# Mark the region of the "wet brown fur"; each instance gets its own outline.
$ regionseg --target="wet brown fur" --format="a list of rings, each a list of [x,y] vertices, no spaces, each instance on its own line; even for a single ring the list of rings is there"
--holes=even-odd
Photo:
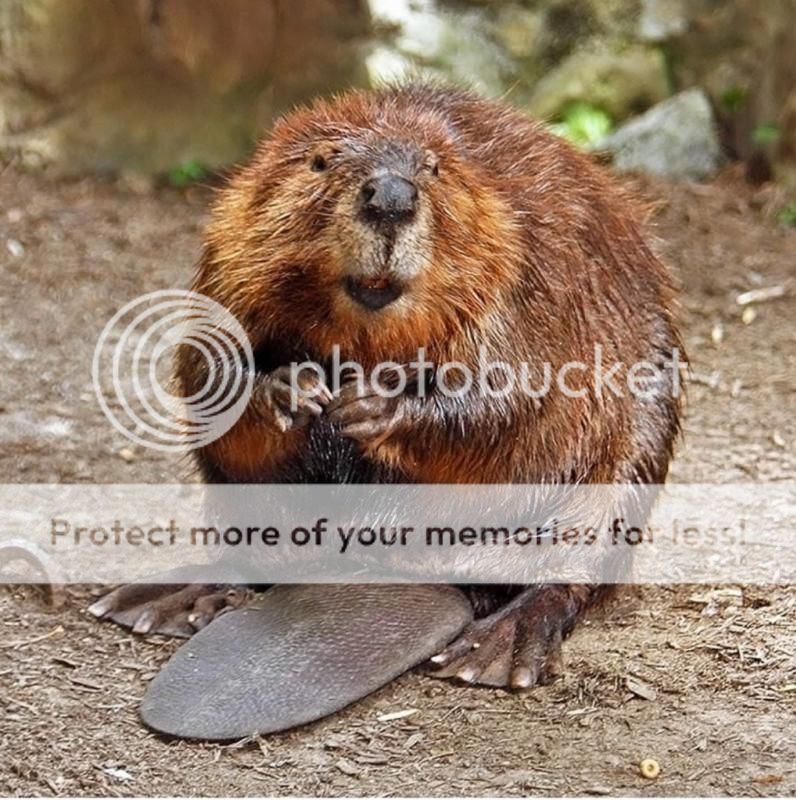
[[[382,360],[410,361],[423,346],[431,362],[460,361],[474,366],[479,345],[485,345],[493,357],[513,364],[593,360],[593,344],[602,344],[605,361],[662,363],[679,344],[672,318],[674,294],[669,274],[645,242],[641,230],[645,212],[601,167],[510,107],[463,92],[416,86],[324,99],[281,120],[247,165],[235,174],[217,202],[194,288],[226,306],[240,320],[256,347],[278,346],[323,362],[337,343],[343,354],[369,368]],[[664,481],[678,425],[680,403],[666,394],[647,404],[631,397],[566,399],[554,392],[538,401],[517,392],[505,400],[430,401],[409,400],[391,437],[364,447],[364,456],[405,480],[439,483],[455,482]],[[349,141],[367,144],[384,138],[410,142],[439,159],[439,177],[420,170],[418,180],[433,209],[433,254],[400,308],[389,306],[376,314],[361,310],[341,295],[338,287],[345,268],[331,246],[336,224],[335,193],[360,177],[335,158]],[[271,480],[283,460],[293,458],[307,441],[308,431],[277,432],[257,414],[249,413],[223,438],[200,454],[201,463],[225,479]],[[203,378],[190,354],[182,356],[177,373],[187,393]],[[317,176],[307,166],[318,152],[331,160],[332,169]],[[590,375],[580,378],[585,389],[592,390]]]
[[[479,346],[485,347],[491,359],[538,368],[547,361],[555,371],[566,362],[594,363],[594,345],[601,345],[605,364],[647,361],[661,367],[681,345],[673,320],[675,295],[670,276],[641,235],[646,212],[604,169],[510,107],[460,91],[425,86],[408,86],[321,100],[282,119],[249,162],[233,176],[215,207],[194,289],[225,305],[242,323],[261,359],[257,378],[293,360],[327,361],[335,344],[343,356],[369,369],[381,361],[411,362],[421,346],[433,364],[460,361],[477,371]],[[591,371],[570,374],[570,384],[587,390],[576,400],[553,390],[537,400],[518,390],[501,400],[472,393],[456,400],[433,391],[424,399],[408,391],[397,402],[388,432],[361,442],[346,439],[322,416],[304,428],[283,433],[263,406],[255,403],[227,434],[198,453],[202,475],[210,482],[651,483],[664,482],[679,428],[680,404],[669,379],[650,398],[597,396]],[[341,291],[347,242],[358,234],[342,199],[366,179],[386,141],[417,153],[415,182],[424,201],[427,237],[415,255],[424,263],[399,300],[374,313],[358,306]],[[462,636],[466,654],[453,657],[443,674],[523,687],[551,677],[559,644],[583,612],[608,593],[603,585],[551,586],[472,590],[476,615],[491,615]],[[195,354],[183,348],[178,359],[178,378],[186,395],[200,388],[208,374]],[[320,155],[331,167],[317,175],[310,166]],[[479,653],[498,653],[493,665],[478,664]],[[609,555],[595,551],[591,556],[599,563]],[[482,647],[470,651],[469,635]]]

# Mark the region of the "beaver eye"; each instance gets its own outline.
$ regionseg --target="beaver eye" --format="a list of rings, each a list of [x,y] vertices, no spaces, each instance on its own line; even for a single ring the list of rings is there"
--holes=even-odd
[[[431,151],[426,151],[423,167],[435,178],[439,177],[439,159],[436,154]]]
[[[321,154],[316,154],[313,158],[311,162],[310,167],[313,172],[321,172],[325,171],[328,167],[328,163],[326,159]]]

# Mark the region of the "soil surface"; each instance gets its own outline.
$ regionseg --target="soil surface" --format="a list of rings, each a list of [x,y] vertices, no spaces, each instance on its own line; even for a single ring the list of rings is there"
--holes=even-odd
[[[580,627],[566,645],[567,670],[557,682],[525,694],[473,689],[410,673],[341,714],[294,732],[222,746],[163,740],[142,728],[135,713],[146,684],[177,645],[170,640],[137,637],[87,616],[85,608],[101,589],[70,587],[64,609],[50,611],[37,588],[0,587],[0,792],[7,794],[260,795],[264,794],[357,795],[697,794],[786,795],[796,794],[796,588],[663,586],[627,594]],[[0,177],[0,471],[3,482],[170,482],[193,479],[183,460],[132,446],[109,426],[94,399],[89,368],[93,347],[104,324],[122,304],[146,291],[189,284],[210,194],[203,189],[146,191],[137,185],[89,181],[55,184],[7,169]],[[683,324],[693,371],[685,436],[671,476],[676,481],[725,482],[794,480],[796,470],[796,232],[777,224],[773,210],[780,200],[771,190],[752,192],[730,172],[711,185],[689,186],[642,182],[637,187],[659,206],[654,219],[662,251],[684,284]],[[740,292],[773,286],[785,286],[785,297],[742,308],[735,300]],[[639,762],[648,757],[660,763],[660,776],[652,781],[639,776]],[[403,710],[415,711],[397,720],[379,718]]]

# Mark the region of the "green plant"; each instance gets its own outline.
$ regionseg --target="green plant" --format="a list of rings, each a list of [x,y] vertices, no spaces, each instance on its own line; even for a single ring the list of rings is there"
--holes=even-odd
[[[736,113],[741,110],[747,101],[748,97],[748,93],[746,89],[737,85],[733,85],[724,90],[721,94],[719,99],[722,107],[729,113]]]
[[[781,223],[790,227],[796,227],[796,203],[795,201],[781,210],[778,216],[779,220]]]
[[[209,171],[203,163],[198,160],[194,159],[182,163],[169,170],[167,174],[167,179],[170,185],[176,188],[183,188],[189,185],[205,178],[209,175]]]
[[[561,120],[551,126],[552,131],[580,147],[587,148],[597,143],[610,133],[614,126],[613,120],[609,114],[601,109],[588,103],[578,102],[567,107],[561,116]]]
[[[781,128],[774,123],[766,123],[756,128],[753,133],[753,140],[755,144],[763,146],[775,143],[779,140],[782,134]]]

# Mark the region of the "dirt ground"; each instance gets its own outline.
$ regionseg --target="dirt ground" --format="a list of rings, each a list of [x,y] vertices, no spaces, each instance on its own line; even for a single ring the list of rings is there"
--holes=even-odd
[[[664,586],[629,595],[581,627],[568,643],[566,673],[554,684],[523,694],[465,688],[412,673],[331,719],[285,734],[223,746],[164,740],[144,730],[135,712],[148,680],[174,649],[174,642],[135,637],[84,613],[94,589],[72,587],[65,610],[50,612],[36,589],[0,588],[0,790],[3,794],[218,795],[298,794],[329,795],[796,794],[796,588],[749,587],[705,597],[712,587]],[[0,177],[0,473],[3,482],[169,482],[190,477],[181,460],[130,446],[104,419],[93,397],[89,367],[94,344],[103,325],[122,304],[147,290],[188,285],[209,197],[205,190],[143,192],[136,185],[84,181],[56,185],[7,169]],[[660,206],[655,220],[661,249],[684,283],[683,322],[694,375],[684,440],[671,477],[679,481],[725,482],[794,480],[796,473],[796,232],[778,225],[772,213],[778,198],[770,191],[752,192],[729,173],[709,186],[674,186],[645,182],[639,188]],[[785,285],[785,297],[754,306],[754,320],[734,300],[740,291]],[[662,765],[657,780],[640,778],[638,764],[651,757]],[[416,713],[390,722],[378,717],[408,708]]]

